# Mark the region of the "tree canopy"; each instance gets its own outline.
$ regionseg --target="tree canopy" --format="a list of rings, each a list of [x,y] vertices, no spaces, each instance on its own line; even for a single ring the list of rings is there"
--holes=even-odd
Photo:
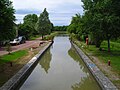
[[[53,26],[50,21],[49,18],[49,14],[46,9],[46,7],[44,10],[40,15],[36,24],[36,28],[38,31],[42,36],[42,39],[44,35],[52,33],[51,32],[52,26]]]
[[[82,35],[81,34],[87,33],[93,37],[92,39],[93,39],[97,47],[100,47],[100,45],[103,40],[107,40],[108,42],[108,50],[110,50],[110,39],[111,39],[115,38],[120,37],[120,25],[119,27],[120,21],[120,2],[119,0],[115,1],[117,0],[82,0],[83,4],[84,12],[83,16],[80,18],[77,16],[73,17],[72,20],[71,25],[70,23],[69,28],[71,27],[73,31],[72,32]],[[78,24],[75,23],[75,21],[78,22]],[[77,21],[75,19],[75,18],[79,20]],[[79,27],[78,31],[77,28],[77,27]]]
[[[66,31],[67,30],[67,26],[54,26],[53,32],[54,31]]]
[[[88,25],[92,28],[89,28],[89,32],[90,31],[94,34],[96,35],[95,38],[100,41],[101,40],[108,40],[108,50],[110,50],[110,40],[111,38],[115,38],[119,37],[120,33],[120,25],[119,27],[120,19],[120,15],[118,13],[120,9],[120,7],[117,6],[120,5],[120,1],[116,2],[115,0],[93,0],[95,1],[91,0],[83,0],[85,13],[85,17],[89,17],[87,16],[91,17],[89,18],[87,23],[91,23],[90,22],[93,24]],[[116,9],[117,7],[117,11]]]
[[[14,23],[15,19],[15,15],[14,17],[15,10],[13,9],[12,2],[8,0],[0,0],[0,40],[5,40],[12,39],[15,35],[15,29],[14,31],[13,27],[15,24]]]
[[[23,24],[19,24],[18,27],[18,29],[19,35],[23,35],[28,39],[32,36],[36,35],[37,33],[38,35],[38,32],[35,28],[35,26],[38,20],[38,18],[36,14],[29,14],[25,16],[23,20],[24,20],[24,23]]]

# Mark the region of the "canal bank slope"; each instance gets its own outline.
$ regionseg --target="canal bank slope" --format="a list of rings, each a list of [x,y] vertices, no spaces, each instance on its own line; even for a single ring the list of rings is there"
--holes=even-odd
[[[79,47],[76,46],[78,45],[76,45],[72,42],[71,42],[74,47],[82,59],[89,69],[94,77],[95,77],[96,80],[99,84],[103,90],[118,90],[116,86],[114,86],[114,84],[106,77],[94,63],[85,55]]]
[[[18,90],[18,89],[20,86],[27,78],[35,67],[39,61],[39,57],[40,59],[41,57],[46,50],[51,46],[53,42],[49,42],[49,44],[45,46],[42,50],[29,61],[23,68],[10,79],[9,78],[8,82],[5,83],[0,89],[1,90]]]

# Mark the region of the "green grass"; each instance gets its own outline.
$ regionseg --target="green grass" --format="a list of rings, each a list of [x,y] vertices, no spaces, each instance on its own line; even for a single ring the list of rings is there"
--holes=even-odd
[[[117,70],[119,73],[120,75],[120,43],[115,42],[111,42],[111,52],[107,52],[107,43],[108,42],[104,41],[101,46],[102,47],[106,50],[105,51],[100,53],[99,58],[100,56],[101,60],[103,60],[106,64],[108,60],[111,60],[111,64],[114,70]]]
[[[27,50],[19,50],[21,51],[14,52],[10,54],[4,55],[0,57],[0,63],[10,62],[11,61],[15,61],[20,58],[26,55],[27,54]]]
[[[45,40],[53,40],[53,39],[58,33],[59,32],[54,32],[49,35],[47,35],[42,39]]]
[[[34,40],[40,37],[40,35],[35,35],[37,36],[32,36],[31,35],[30,40]]]
[[[101,45],[101,48],[105,49],[102,51],[99,50],[99,48],[96,48],[95,45],[93,45],[85,46],[87,45],[83,42],[76,41],[75,43],[81,48],[84,52],[91,53],[99,58],[99,60],[100,60],[105,63],[107,64],[108,60],[112,61],[111,62],[111,65],[112,69],[120,75],[120,43],[115,42],[111,42],[111,50],[109,53],[107,50],[107,41],[103,41]]]
[[[113,83],[120,83],[120,80],[114,80]]]

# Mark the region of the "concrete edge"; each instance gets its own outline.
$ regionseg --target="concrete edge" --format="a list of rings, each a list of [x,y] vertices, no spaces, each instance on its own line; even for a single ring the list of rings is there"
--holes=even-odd
[[[89,59],[87,55],[85,55],[81,49],[75,44],[72,42],[71,43],[76,50],[78,54],[79,54],[83,61],[86,65],[96,80],[102,89],[103,90],[118,90],[116,86],[106,77],[94,63]]]
[[[18,90],[18,88],[23,84],[21,83],[25,83],[24,82],[28,77],[31,73],[39,61],[39,59],[47,49],[51,46],[53,42],[49,42],[49,44],[45,46],[41,51],[40,49],[40,52],[33,57],[27,64],[22,67],[24,68],[22,68],[11,78],[1,87],[0,86],[0,90],[16,90],[17,87],[17,90]]]

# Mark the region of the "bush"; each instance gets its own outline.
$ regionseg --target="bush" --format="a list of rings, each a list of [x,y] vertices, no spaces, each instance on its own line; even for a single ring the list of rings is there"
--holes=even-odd
[[[59,33],[55,32],[53,33],[49,34],[51,35],[47,35],[42,39],[45,40],[53,40],[53,38]]]
[[[10,43],[9,42],[6,46],[6,52],[7,50],[9,55],[10,54],[12,50]]]

